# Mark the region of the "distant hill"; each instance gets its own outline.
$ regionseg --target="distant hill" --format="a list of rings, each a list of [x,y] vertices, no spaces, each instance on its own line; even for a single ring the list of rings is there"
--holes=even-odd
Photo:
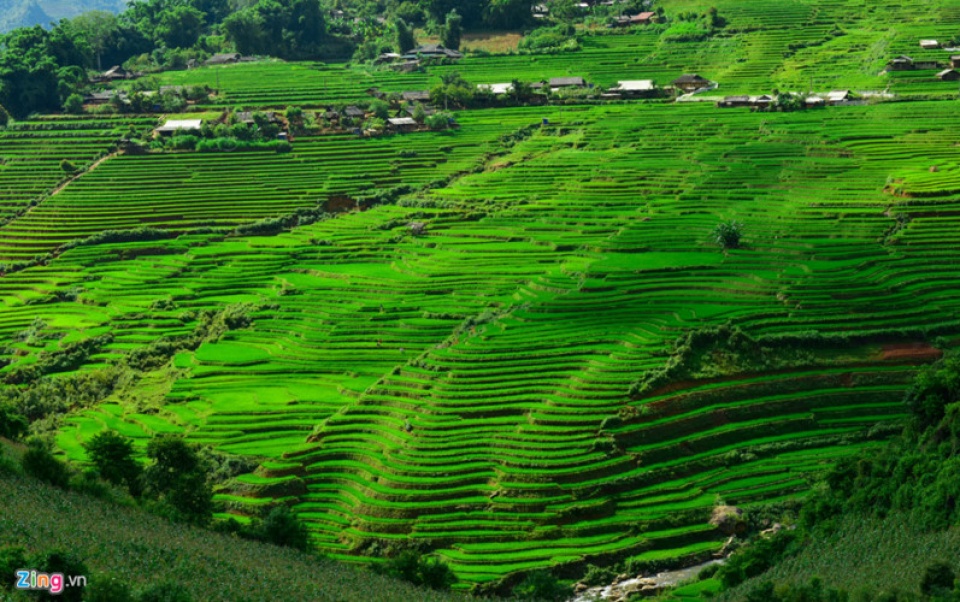
[[[127,4],[126,0],[0,0],[0,32],[6,32],[18,27],[35,25],[39,24],[44,26],[63,18],[70,18],[91,10],[102,10],[117,13],[122,11]]]

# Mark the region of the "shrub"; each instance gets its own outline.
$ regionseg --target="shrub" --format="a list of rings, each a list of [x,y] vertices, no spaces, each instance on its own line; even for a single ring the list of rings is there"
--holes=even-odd
[[[138,598],[139,602],[192,602],[193,599],[190,593],[182,585],[172,582],[161,582],[149,586],[142,591]]]
[[[79,558],[66,551],[56,549],[37,554],[28,561],[30,567],[46,573],[62,573],[67,581],[72,576],[88,576],[88,568]],[[73,602],[79,602],[83,600],[85,587],[65,587],[61,594],[57,595],[57,599]]]
[[[617,575],[614,569],[607,567],[600,567],[590,564],[584,576],[579,582],[589,586],[607,585],[613,582]]]
[[[83,97],[77,93],[73,93],[68,96],[64,103],[64,109],[67,113],[74,114],[83,114]]]
[[[388,575],[417,585],[439,590],[448,589],[456,582],[456,578],[447,565],[435,557],[424,556],[417,552],[408,550],[387,561],[379,570]]]
[[[85,589],[84,602],[134,602],[134,598],[131,590],[125,580],[116,577],[112,575],[102,574],[94,576],[90,579]]]
[[[27,566],[26,554],[24,548],[19,546],[2,546],[0,549],[0,573],[3,577],[0,581],[0,591],[13,589],[14,581],[8,577],[15,574],[18,569],[22,569]]]
[[[2,403],[0,406],[0,436],[12,440],[16,440],[26,434],[28,427],[28,423],[25,417],[20,414],[8,403]]]
[[[432,131],[439,131],[447,129],[449,126],[448,116],[440,113],[436,113],[425,118],[424,122]]]
[[[60,163],[60,169],[67,174],[72,174],[77,172],[78,170],[77,166],[74,163],[67,159],[63,159]]]
[[[67,488],[70,476],[67,465],[55,457],[46,443],[39,439],[33,439],[28,443],[28,447],[22,458],[22,467],[26,473],[40,480],[61,488]]]
[[[307,550],[309,542],[307,529],[302,525],[286,506],[278,506],[270,512],[259,527],[258,538],[275,545],[291,547],[303,551]]]
[[[10,119],[10,115],[8,111],[2,106],[0,106],[0,127],[6,127],[9,123]]]
[[[944,595],[954,589],[955,574],[950,565],[944,562],[937,562],[927,567],[921,580],[920,589],[921,593],[928,596]]]
[[[573,592],[571,587],[561,584],[557,578],[548,571],[542,570],[531,572],[524,581],[514,588],[513,595],[522,600],[532,600],[548,602],[561,602],[571,597]]]
[[[744,224],[735,220],[731,220],[722,222],[715,227],[713,233],[713,238],[718,245],[725,249],[734,249],[739,248],[743,234]]]

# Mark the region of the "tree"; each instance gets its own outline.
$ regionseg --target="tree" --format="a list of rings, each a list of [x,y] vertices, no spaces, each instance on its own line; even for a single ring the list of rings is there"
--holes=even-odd
[[[83,114],[83,97],[79,94],[73,93],[69,95],[64,103],[64,109],[67,113],[74,114]]]
[[[134,458],[132,441],[114,431],[101,431],[83,446],[103,479],[116,485],[126,485],[133,496],[138,496],[141,490],[140,483],[141,468]]]
[[[453,9],[446,17],[445,23],[441,35],[442,41],[442,45],[450,49],[459,50],[463,29],[462,24],[463,18]]]
[[[397,19],[395,23],[395,28],[396,48],[398,53],[404,53],[417,47],[417,43],[413,32],[403,19]]]
[[[735,220],[728,220],[719,224],[714,228],[713,237],[716,243],[724,249],[734,249],[739,248],[743,233],[744,227],[742,223]]]
[[[164,581],[147,586],[140,594],[138,598],[139,602],[192,602],[193,598],[187,589],[181,584],[170,581]]]
[[[119,28],[119,19],[114,15],[106,11],[94,10],[83,13],[72,20],[73,27],[85,40],[96,58],[96,67],[98,71],[102,70],[102,56],[111,38],[115,36]]]
[[[488,27],[516,29],[524,25],[530,21],[532,13],[533,0],[491,0],[484,11],[484,22]]]
[[[423,586],[435,589],[449,589],[456,582],[456,578],[448,566],[437,558],[432,556],[425,556],[413,551],[408,550],[389,560],[384,564],[382,571],[386,574],[398,579],[406,581],[418,586]]]
[[[424,108],[421,103],[416,103],[414,110],[412,115],[413,119],[419,123],[424,123],[427,116]]]
[[[385,120],[389,118],[389,105],[382,100],[376,99],[370,103],[369,109],[377,119]]]
[[[10,119],[10,115],[8,111],[0,104],[0,127],[6,127],[9,123]]]
[[[25,472],[34,477],[57,487],[64,488],[68,486],[70,475],[66,464],[55,457],[47,444],[39,439],[30,439],[27,449],[22,458],[22,465]]]
[[[174,6],[163,12],[158,26],[156,30],[156,35],[168,48],[189,48],[196,44],[202,32],[204,23],[204,14],[195,8],[187,6]]]
[[[227,38],[240,54],[260,54],[265,47],[264,25],[263,20],[256,10],[245,10],[234,13],[224,20],[223,25]]]
[[[153,462],[143,472],[144,492],[151,497],[167,503],[184,518],[192,522],[201,523],[208,522],[212,514],[212,491],[207,482],[207,471],[198,454],[196,447],[187,443],[182,436],[174,434],[164,434],[153,438],[147,445],[147,455]]]
[[[948,355],[941,360],[920,370],[913,385],[907,392],[906,403],[918,432],[937,424],[944,418],[948,406],[960,401],[960,355]]]

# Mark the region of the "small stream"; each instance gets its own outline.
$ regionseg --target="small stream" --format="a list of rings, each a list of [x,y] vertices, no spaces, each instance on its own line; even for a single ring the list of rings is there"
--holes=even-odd
[[[593,587],[577,594],[567,602],[592,602],[625,598],[630,594],[641,591],[645,588],[652,594],[666,587],[671,587],[694,578],[706,567],[723,563],[725,559],[716,559],[701,564],[678,570],[661,572],[652,576],[638,577],[624,580],[615,584]]]

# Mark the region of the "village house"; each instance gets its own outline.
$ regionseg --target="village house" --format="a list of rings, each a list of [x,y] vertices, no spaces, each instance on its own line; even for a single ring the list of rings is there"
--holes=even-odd
[[[388,128],[395,131],[404,132],[414,131],[420,126],[413,118],[407,117],[399,117],[397,118],[388,118]]]
[[[950,58],[950,67],[953,68],[960,68],[960,55],[951,55]]]
[[[943,81],[956,81],[960,80],[960,72],[954,69],[947,69],[937,73],[936,77],[940,80]]]
[[[426,44],[421,45],[414,49],[408,51],[400,57],[405,60],[413,60],[423,58],[444,58],[454,60],[458,60],[464,57],[459,51],[448,49],[439,44]]]
[[[616,86],[610,88],[609,92],[631,97],[649,97],[657,94],[657,89],[653,80],[622,80],[617,82]]]
[[[351,105],[346,107],[343,111],[344,117],[351,119],[361,119],[365,117],[366,113],[361,109],[353,105]]]
[[[831,105],[835,105],[850,101],[851,99],[851,92],[848,90],[839,90],[835,91],[830,91],[827,95],[826,102]]]
[[[940,62],[933,60],[917,61],[906,55],[900,55],[887,63],[886,71],[897,71],[920,70],[936,69],[941,67]]]
[[[397,53],[382,53],[374,60],[374,64],[393,63],[401,60],[401,55]]]
[[[406,91],[401,93],[401,99],[406,102],[426,102],[430,100],[430,95],[429,91]]]
[[[687,93],[693,92],[709,85],[710,81],[697,74],[684,74],[672,82],[674,87]]]
[[[255,113],[250,111],[241,111],[235,113],[236,122],[248,125],[253,125],[257,123],[254,117]],[[279,119],[276,113],[271,111],[261,113],[264,119],[269,123],[278,123]]]
[[[163,125],[154,131],[161,136],[173,136],[176,132],[195,133],[199,133],[203,121],[199,119],[189,119],[187,120],[167,120]]]
[[[647,11],[649,12],[643,12],[633,15],[623,15],[617,18],[613,25],[616,27],[625,27],[635,25],[646,25],[654,22],[656,15],[656,13]]]
[[[552,90],[556,90],[564,88],[584,88],[587,84],[583,77],[575,76],[577,77],[565,77],[551,78],[549,81],[549,85]]]
[[[718,107],[726,108],[741,107],[745,107],[750,106],[750,96],[746,95],[738,95],[734,96],[727,96],[717,103]]]
[[[84,103],[94,105],[102,105],[112,101],[114,97],[118,97],[121,101],[126,102],[128,99],[127,93],[114,90],[108,90],[106,91],[98,91],[84,96]]]
[[[210,66],[217,65],[234,64],[240,61],[241,57],[240,53],[223,53],[221,54],[216,54],[212,56],[204,62],[204,65]]]
[[[937,40],[929,39],[922,39],[919,43],[920,47],[924,49],[937,49],[941,46]]]
[[[495,95],[509,94],[513,89],[513,84],[508,82],[508,83],[481,84],[477,85],[477,90],[488,92]]]
[[[121,66],[115,66],[105,72],[99,77],[100,81],[109,81],[131,79],[135,77],[135,74],[125,69]]]
[[[436,113],[437,111],[436,107],[426,104],[419,104],[415,105],[411,104],[406,106],[397,112],[397,117],[406,117],[408,116],[412,117],[416,112],[418,106],[422,107],[424,114],[428,116]]]

